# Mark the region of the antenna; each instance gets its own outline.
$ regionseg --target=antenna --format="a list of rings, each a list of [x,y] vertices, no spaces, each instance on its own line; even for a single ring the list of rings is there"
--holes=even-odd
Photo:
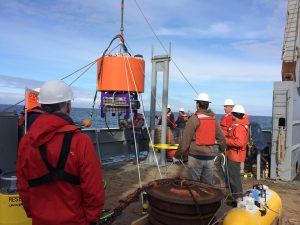
[[[121,0],[121,23],[120,32],[123,38],[123,33],[124,29],[123,24],[124,10],[124,0]]]

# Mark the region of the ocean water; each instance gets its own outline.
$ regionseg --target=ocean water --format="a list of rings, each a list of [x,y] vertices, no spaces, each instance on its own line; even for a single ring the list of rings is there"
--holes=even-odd
[[[118,126],[118,116],[114,116],[108,115],[105,120],[105,118],[101,118],[100,115],[100,111],[99,107],[94,109],[93,117],[92,121],[93,123],[91,127],[96,128],[117,128]],[[91,109],[87,108],[72,108],[71,115],[72,118],[76,124],[81,125],[82,121],[86,118],[89,118],[91,114]],[[250,121],[256,122],[260,125],[262,129],[267,130],[272,130],[272,117],[268,116],[253,116],[249,116]],[[9,109],[8,111],[13,112],[15,112],[19,114],[23,110],[24,106],[18,105]],[[149,111],[145,111],[145,115],[147,123],[150,124],[150,113]],[[12,106],[8,105],[4,105],[0,104],[0,112],[4,110],[6,110],[10,107]],[[223,115],[219,114],[216,115],[219,121]],[[175,120],[178,116],[178,112],[174,112]],[[158,112],[157,115],[160,115],[160,112]]]

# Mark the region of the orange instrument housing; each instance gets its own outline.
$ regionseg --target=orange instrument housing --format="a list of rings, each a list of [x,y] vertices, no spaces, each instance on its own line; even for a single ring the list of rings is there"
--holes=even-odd
[[[97,91],[122,92],[133,92],[144,93],[145,62],[144,59],[140,57],[136,57],[119,55],[117,56],[104,56],[104,58],[99,58],[97,64],[97,84],[98,82]],[[102,60],[103,60],[101,74],[99,74]]]

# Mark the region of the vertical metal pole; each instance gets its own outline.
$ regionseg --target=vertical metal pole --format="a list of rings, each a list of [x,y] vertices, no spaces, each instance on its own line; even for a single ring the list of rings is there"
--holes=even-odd
[[[166,139],[167,135],[167,128],[168,130],[167,123],[167,113],[168,95],[169,77],[169,60],[165,60],[163,66],[164,66],[163,71],[163,87],[162,106],[162,131],[161,142],[162,144],[166,144],[167,143]],[[162,149],[161,154],[160,163],[163,167],[165,165],[166,161],[166,151]]]
[[[123,38],[123,33],[124,29],[123,24],[124,10],[124,0],[121,0],[121,23],[120,32]]]
[[[153,63],[152,61],[152,70],[151,87],[151,97],[150,114],[150,131],[152,140],[154,141],[155,126],[155,122],[156,106],[156,92],[157,78],[157,74],[156,63]],[[153,58],[153,45],[152,47],[152,60]]]
[[[153,52],[154,50],[152,45],[152,68],[151,87],[151,93],[150,114],[150,132],[151,138],[154,144],[155,130],[155,123],[156,105],[156,94],[157,76],[157,67],[156,63],[153,58]],[[150,147],[149,152],[147,159],[148,164],[152,164],[154,160],[154,152],[152,151],[152,147]]]
[[[256,174],[257,180],[260,180],[260,175],[261,171],[260,173],[261,167],[260,168],[261,164],[261,152],[259,151],[257,151],[257,166],[256,171],[257,169]]]

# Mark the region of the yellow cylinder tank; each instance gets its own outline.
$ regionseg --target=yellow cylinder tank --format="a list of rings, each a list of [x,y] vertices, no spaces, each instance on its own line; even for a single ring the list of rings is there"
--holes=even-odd
[[[6,172],[8,173],[3,173],[0,177],[0,225],[31,225],[32,223],[30,218],[28,218],[23,207],[21,200],[18,193],[17,192],[17,177],[15,176],[15,172]]]
[[[31,225],[31,219],[28,218],[23,208],[22,203],[20,199],[18,194],[1,194],[0,192],[0,225]]]
[[[270,225],[275,224],[279,219],[281,215],[282,209],[282,203],[280,198],[278,194],[271,190],[267,190],[267,199],[266,203],[262,203],[260,208],[253,204],[252,205],[247,203],[243,204],[238,204],[238,208],[235,208],[229,211],[223,221],[223,225]]]

